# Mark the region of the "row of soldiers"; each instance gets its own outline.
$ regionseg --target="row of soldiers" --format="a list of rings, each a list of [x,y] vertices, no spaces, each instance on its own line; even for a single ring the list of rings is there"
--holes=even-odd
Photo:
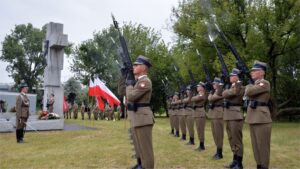
[[[268,104],[270,97],[270,85],[268,81],[264,79],[266,68],[266,64],[262,62],[256,61],[251,70],[251,77],[255,82],[246,86],[243,85],[239,78],[240,71],[234,68],[230,74],[230,86],[225,88],[219,77],[214,78],[213,85],[213,89],[209,92],[205,91],[207,87],[205,83],[201,82],[197,85],[197,94],[193,96],[192,90],[189,85],[185,91],[177,92],[168,99],[168,110],[170,118],[171,132],[176,137],[180,137],[181,130],[181,140],[186,140],[187,130],[189,135],[189,140],[188,145],[194,145],[194,122],[196,125],[196,129],[200,143],[196,150],[201,151],[205,150],[204,142],[205,138],[205,132],[206,110],[205,105],[208,105],[208,111],[207,115],[211,122],[211,129],[216,148],[216,152],[213,157],[215,161],[223,158],[222,149],[223,151],[224,123],[225,122],[229,142],[233,155],[233,159],[231,163],[224,167],[229,168],[239,169],[243,168],[242,159],[243,161],[243,125],[244,121],[243,104],[246,102],[245,108],[247,112],[245,122],[249,124],[250,128],[251,141],[254,155],[258,169],[264,169],[269,167],[270,149],[271,125],[272,121]]]
[[[115,112],[114,107],[110,107],[107,103],[105,106],[104,110],[102,112],[97,105],[91,105],[93,104],[87,105],[83,103],[82,103],[80,107],[81,119],[84,120],[85,118],[85,112],[88,116],[88,119],[91,120],[93,115],[94,120],[105,120],[103,119],[110,120],[120,120],[121,108],[122,107],[118,106],[116,108],[117,112]],[[78,118],[78,112],[79,107],[77,103],[72,104],[74,105],[69,104],[69,109],[68,111],[64,113],[64,118],[68,119],[70,118],[71,120],[72,116],[72,112],[73,114],[73,118],[76,119]]]

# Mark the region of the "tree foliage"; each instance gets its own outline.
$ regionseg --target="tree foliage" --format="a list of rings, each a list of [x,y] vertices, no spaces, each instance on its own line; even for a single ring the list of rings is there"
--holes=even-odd
[[[13,78],[16,84],[20,84],[20,81],[23,80],[28,84],[30,91],[34,85],[36,88],[41,81],[41,75],[43,74],[45,65],[44,59],[42,53],[42,48],[43,40],[45,36],[45,30],[38,29],[33,27],[30,23],[26,25],[25,24],[17,25],[15,27],[10,34],[6,36],[2,44],[3,45],[2,50],[2,55],[0,56],[0,60],[7,62],[10,64],[6,67],[6,71],[10,74],[9,76]]]
[[[224,56],[226,63],[230,69],[234,67],[235,59],[215,30],[210,23],[217,23],[232,43],[234,44],[242,58],[250,67],[254,60],[265,61],[268,65],[267,78],[271,83],[273,97],[278,104],[278,109],[287,106],[300,106],[299,95],[294,93],[299,93],[300,88],[299,73],[300,62],[299,57],[300,53],[300,36],[299,32],[300,28],[300,1],[294,0],[286,0],[288,1],[276,0],[265,1],[255,0],[251,1],[245,0],[241,1],[195,0],[180,1],[178,7],[174,8],[172,16],[173,28],[178,37],[177,48],[181,48],[181,52],[177,52],[177,60],[182,60],[183,55],[189,58],[191,67],[195,73],[199,74],[203,80],[200,62],[195,59],[196,54],[195,49],[199,49],[203,56],[202,61],[210,65],[210,70],[214,75],[220,74],[220,65],[216,57],[216,52],[213,48],[208,39],[208,33],[215,38],[215,42],[220,49]],[[288,100],[290,101],[284,104],[279,104],[284,102]],[[182,74],[187,71],[183,69]]]
[[[73,103],[75,100],[78,104],[80,101],[81,89],[81,85],[79,81],[78,81],[73,77],[70,78],[65,82],[64,87],[64,96],[66,96],[67,97],[69,102]]]
[[[119,43],[118,34],[112,25],[110,27],[94,34],[94,37],[78,45],[73,52],[74,59],[73,57],[72,71],[76,73],[77,76],[83,84],[87,85],[90,78],[97,77],[106,82],[107,86],[115,93],[117,93],[117,83],[120,76],[120,72],[118,63],[121,63],[118,51]],[[167,47],[161,39],[160,35],[151,28],[148,28],[140,24],[134,24],[130,23],[122,26],[122,30],[127,43],[127,44],[132,61],[134,61],[138,55],[143,55],[148,57],[151,59],[153,66],[150,71],[150,76],[153,86],[152,103],[154,111],[158,112],[164,104],[165,95],[164,88],[161,81],[171,70],[167,68],[170,63],[169,60]],[[114,44],[111,38],[117,43]]]

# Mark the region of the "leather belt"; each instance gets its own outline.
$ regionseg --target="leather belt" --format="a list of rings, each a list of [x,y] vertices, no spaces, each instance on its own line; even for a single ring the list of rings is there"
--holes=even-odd
[[[133,111],[137,111],[138,108],[143,107],[149,107],[150,105],[150,103],[127,103],[127,106],[128,110]]]

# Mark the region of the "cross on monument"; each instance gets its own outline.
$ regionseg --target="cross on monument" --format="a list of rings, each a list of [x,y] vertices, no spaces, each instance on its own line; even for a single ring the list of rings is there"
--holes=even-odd
[[[47,24],[47,31],[45,41],[44,43],[48,43],[43,47],[48,49],[44,49],[46,56],[47,65],[44,71],[44,86],[43,107],[43,111],[47,111],[47,100],[51,94],[54,94],[54,108],[53,112],[59,114],[63,119],[63,87],[61,83],[61,72],[63,69],[64,53],[64,49],[68,44],[68,36],[65,34],[63,34],[63,24],[51,22]]]

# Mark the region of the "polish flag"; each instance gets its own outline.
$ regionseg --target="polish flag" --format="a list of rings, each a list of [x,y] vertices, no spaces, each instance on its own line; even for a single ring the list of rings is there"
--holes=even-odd
[[[88,95],[91,96],[96,96],[97,95],[96,92],[96,87],[95,83],[91,80],[93,79],[90,79],[89,86]]]
[[[120,101],[119,100],[108,88],[98,77],[97,79],[95,79],[94,83],[96,87],[97,95],[98,93],[100,97],[101,95],[101,97],[106,99],[110,106],[111,107],[113,107],[115,105],[120,105]]]
[[[104,109],[105,105],[101,97],[100,96],[96,96],[96,99],[98,107],[102,112]]]

